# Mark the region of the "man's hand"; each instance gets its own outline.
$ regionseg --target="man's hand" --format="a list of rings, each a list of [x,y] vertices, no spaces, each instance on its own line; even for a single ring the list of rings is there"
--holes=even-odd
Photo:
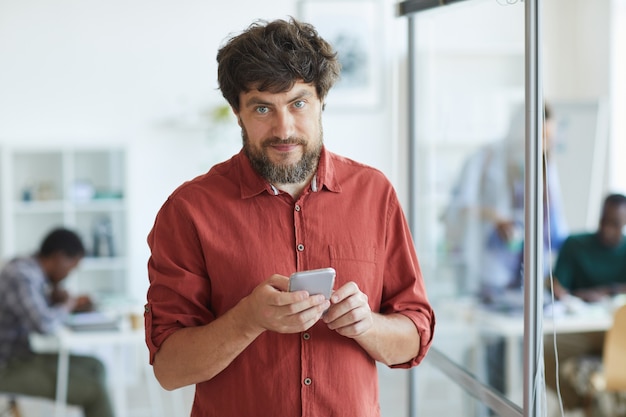
[[[52,305],[64,304],[68,301],[70,297],[68,291],[62,287],[58,285],[53,285],[51,291],[50,296],[50,300]]]
[[[371,311],[367,295],[361,291],[356,283],[349,282],[334,292],[331,297],[331,306],[323,316],[323,320],[330,329],[345,337],[355,340],[373,359],[389,366],[406,362],[412,359],[419,353],[420,345],[420,337],[414,324],[407,316],[397,313],[385,315]]]
[[[167,338],[156,355],[153,365],[156,377],[164,388],[172,389],[209,380],[223,370],[264,331],[268,330],[280,333],[297,333],[307,330],[319,320],[326,309],[330,308],[330,302],[321,295],[310,296],[306,291],[288,292],[289,278],[276,274],[255,288],[234,307],[213,321],[203,326],[189,327],[180,329]]]
[[[74,305],[72,311],[73,312],[82,312],[93,311],[94,307],[94,305],[90,297],[83,295],[84,296],[79,296],[75,298],[74,299]]]
[[[327,324],[329,328],[346,337],[353,338],[363,334],[373,326],[373,321],[372,312],[368,303],[368,298],[366,294],[361,292],[357,284],[353,282],[349,282],[334,292],[331,297],[331,306],[323,317],[323,321]]]
[[[612,294],[611,287],[607,286],[600,286],[596,287],[577,290],[572,292],[573,295],[587,302],[597,302],[601,301],[606,298],[611,297]]]
[[[319,320],[326,309],[330,308],[330,302],[321,295],[310,295],[305,291],[288,292],[289,278],[275,273],[266,281],[255,288],[249,296],[244,299],[247,311],[247,319],[258,329],[275,331],[279,333],[296,333],[307,330]]]
[[[515,228],[515,222],[508,220],[503,220],[495,223],[495,226],[497,233],[504,242],[510,242],[514,238]]]
[[[70,312],[81,312],[92,311],[94,308],[94,304],[90,297],[86,295],[75,296],[71,296],[67,290],[58,285],[53,285],[50,297],[52,305],[58,305],[63,304]]]

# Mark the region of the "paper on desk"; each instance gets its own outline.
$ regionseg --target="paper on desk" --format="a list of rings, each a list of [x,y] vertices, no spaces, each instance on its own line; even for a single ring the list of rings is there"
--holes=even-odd
[[[114,330],[119,329],[120,323],[119,317],[101,312],[96,311],[92,312],[76,313],[72,314],[65,320],[65,324],[73,330],[79,331],[82,330]]]

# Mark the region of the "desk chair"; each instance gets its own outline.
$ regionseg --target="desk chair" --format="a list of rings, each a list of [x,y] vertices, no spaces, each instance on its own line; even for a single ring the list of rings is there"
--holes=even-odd
[[[615,312],[613,325],[606,335],[603,354],[603,364],[605,387],[605,391],[619,391],[626,392],[626,305],[623,305]]]
[[[588,417],[603,417],[626,416],[626,305],[622,305],[614,314],[613,323],[605,335],[602,357],[585,356],[570,358],[563,363],[563,376],[569,380],[578,392],[585,400],[585,412]]]

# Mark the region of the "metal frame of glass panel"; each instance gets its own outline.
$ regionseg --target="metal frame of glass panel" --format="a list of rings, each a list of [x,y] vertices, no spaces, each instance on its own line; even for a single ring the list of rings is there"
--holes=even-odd
[[[476,379],[437,350],[433,348],[428,357],[432,363],[468,392],[502,416],[512,417],[525,416],[539,416],[544,406],[538,383],[542,380],[536,376],[541,372],[543,360],[542,340],[541,333],[543,293],[535,277],[543,275],[543,252],[542,248],[543,224],[543,196],[542,161],[543,103],[540,44],[541,28],[540,0],[525,0],[525,100],[526,122],[525,143],[525,201],[524,292],[524,314],[524,389],[523,410]],[[417,108],[415,70],[419,64],[415,52],[415,13],[436,7],[467,0],[406,0],[398,3],[397,15],[409,18],[408,42],[409,52],[409,97],[408,108],[410,116],[408,120],[409,144],[409,221],[414,234],[416,222],[414,214],[417,203],[415,162],[417,158],[415,140],[417,132],[415,116]],[[409,416],[417,416],[416,390],[417,378],[413,368],[409,380]]]

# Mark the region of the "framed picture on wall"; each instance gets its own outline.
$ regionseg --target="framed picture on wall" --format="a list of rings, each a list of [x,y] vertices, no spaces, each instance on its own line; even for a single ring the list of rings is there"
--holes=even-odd
[[[378,0],[300,0],[298,7],[299,19],[314,25],[320,35],[332,45],[337,52],[342,67],[340,79],[330,91],[326,101],[328,109],[357,109],[372,108],[378,105],[381,99],[383,57],[381,46],[383,17]]]

